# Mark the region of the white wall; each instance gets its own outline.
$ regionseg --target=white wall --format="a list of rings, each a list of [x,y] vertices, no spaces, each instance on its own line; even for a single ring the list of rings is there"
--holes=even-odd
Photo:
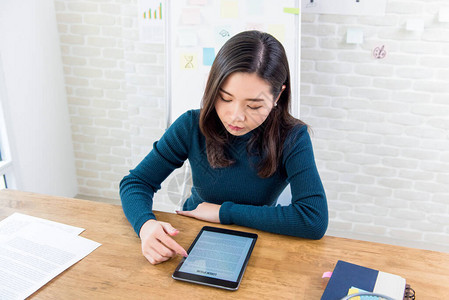
[[[313,140],[317,163],[327,192],[330,211],[330,224],[328,234],[379,241],[418,247],[445,250],[449,250],[449,101],[448,78],[449,60],[449,25],[437,22],[437,14],[444,1],[438,0],[387,0],[387,15],[372,17],[329,15],[302,15],[301,115],[314,129]],[[153,142],[163,134],[165,126],[165,45],[142,43],[139,39],[137,16],[137,0],[122,2],[112,2],[105,0],[55,0],[72,126],[80,193],[95,197],[118,198],[118,181],[149,152]],[[165,189],[157,195],[157,203],[173,204],[183,191],[178,184],[184,182],[185,175],[180,170],[164,183]],[[365,42],[359,45],[347,45],[345,41],[347,27],[360,27],[365,33]],[[423,18],[426,28],[420,32],[407,32],[404,27],[408,18]],[[375,60],[371,54],[374,47],[385,45],[388,54],[384,60]]]
[[[0,53],[2,62],[6,93],[6,99],[2,99],[7,121],[8,132],[12,151],[13,166],[18,190],[65,196],[74,196],[77,192],[77,187],[75,167],[63,73],[63,69],[53,0],[40,1],[28,0],[19,1],[11,0],[1,0],[0,5]]]
[[[314,131],[313,141],[317,161],[327,193],[330,212],[330,222],[328,234],[374,240],[417,247],[427,248],[434,244],[436,249],[449,251],[449,24],[438,21],[439,9],[449,6],[449,1],[425,0],[404,1],[400,0],[387,0],[386,16],[371,17],[309,14],[303,14],[302,39],[302,93],[301,106],[302,118],[311,125]],[[364,33],[363,44],[346,44],[346,32],[349,27],[360,28]],[[423,30],[407,31],[405,24],[409,19],[421,19],[424,23]],[[387,53],[385,59],[375,59],[372,54],[374,49],[383,45]]]
[[[55,0],[56,13],[61,43],[62,54],[74,145],[80,196],[119,199],[118,190],[119,181],[151,150],[153,142],[162,136],[166,125],[165,78],[165,45],[141,43],[139,39],[139,34],[137,14],[138,9],[137,0],[129,1],[125,3],[114,1],[79,1]],[[169,201],[164,190],[156,194],[160,204]]]

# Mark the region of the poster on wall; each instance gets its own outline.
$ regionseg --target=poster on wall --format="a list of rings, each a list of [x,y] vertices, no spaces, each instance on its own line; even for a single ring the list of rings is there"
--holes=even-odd
[[[258,30],[270,33],[280,41],[286,50],[290,66],[292,82],[292,93],[293,99],[292,112],[294,116],[299,116],[299,75],[300,47],[300,29],[299,0],[281,0],[275,1],[265,0],[177,0],[175,1],[167,1],[168,9],[170,13],[167,27],[167,55],[169,67],[167,80],[169,93],[167,97],[170,103],[168,125],[184,112],[190,109],[200,108],[200,104],[210,69],[219,50],[228,39],[239,32],[247,30]]]
[[[139,0],[138,7],[138,15],[139,27],[140,41],[148,43],[165,43],[165,20],[166,18],[165,1],[161,0]]]

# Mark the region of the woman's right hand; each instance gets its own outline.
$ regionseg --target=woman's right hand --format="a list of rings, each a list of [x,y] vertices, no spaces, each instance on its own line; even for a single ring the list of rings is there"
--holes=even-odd
[[[141,228],[139,234],[141,239],[142,253],[151,264],[157,264],[166,261],[179,254],[187,258],[187,251],[174,240],[169,236],[176,236],[179,232],[177,229],[173,228],[171,224],[151,219],[146,222]]]

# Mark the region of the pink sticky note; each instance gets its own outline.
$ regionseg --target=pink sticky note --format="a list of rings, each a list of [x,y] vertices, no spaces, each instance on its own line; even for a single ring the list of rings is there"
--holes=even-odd
[[[196,25],[201,23],[201,16],[200,9],[197,7],[187,7],[182,10],[181,21],[183,25]]]
[[[322,278],[330,278],[332,276],[332,272],[328,271],[329,272],[324,272],[322,276]]]

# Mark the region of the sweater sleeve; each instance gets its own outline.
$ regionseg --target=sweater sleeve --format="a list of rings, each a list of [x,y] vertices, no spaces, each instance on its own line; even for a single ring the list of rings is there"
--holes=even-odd
[[[307,126],[303,126],[298,129],[294,129],[295,132],[286,139],[284,153],[282,161],[287,174],[287,181],[290,183],[292,195],[292,201],[290,205],[286,206],[257,206],[237,204],[230,202],[223,203],[220,210],[220,221],[224,224],[235,224],[275,233],[313,239],[319,239],[324,235],[328,225],[328,213],[327,202],[324,189],[316,167],[310,137],[307,131]]]
[[[182,115],[169,127],[160,140],[154,143],[152,151],[126,176],[120,181],[120,196],[124,213],[138,235],[143,224],[150,219],[156,219],[152,211],[153,198],[154,194],[161,188],[161,183],[172,173],[174,169],[181,167],[188,156],[190,144],[193,124],[193,111],[188,111]]]

